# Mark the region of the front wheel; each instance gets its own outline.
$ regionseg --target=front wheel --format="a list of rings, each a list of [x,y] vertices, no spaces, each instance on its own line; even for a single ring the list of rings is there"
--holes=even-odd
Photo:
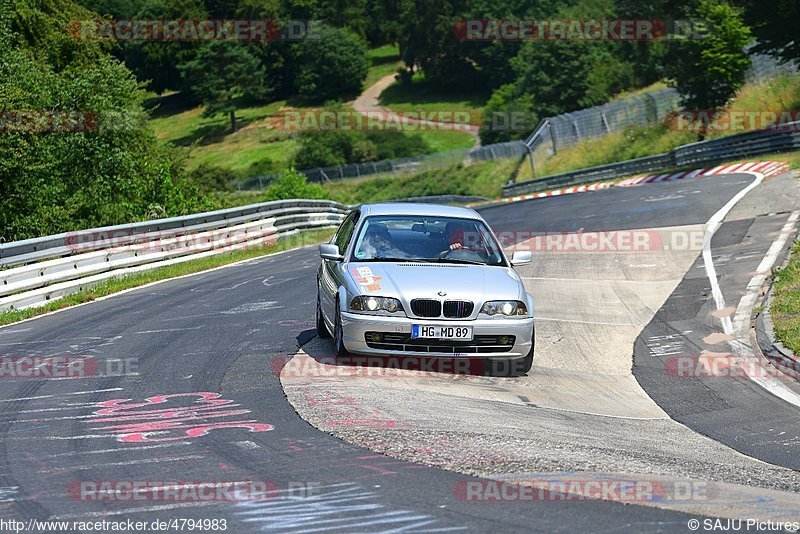
[[[334,350],[337,358],[347,356],[348,352],[343,342],[343,332],[341,320],[341,313],[339,309],[339,304],[337,299],[336,306],[334,328]]]
[[[322,314],[320,298],[318,293],[317,297],[316,312],[316,327],[317,333],[320,338],[330,338],[331,335],[325,323],[324,318]]]

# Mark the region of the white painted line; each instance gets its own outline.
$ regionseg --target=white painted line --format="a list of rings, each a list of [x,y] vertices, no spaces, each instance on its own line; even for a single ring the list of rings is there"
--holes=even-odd
[[[732,335],[736,338],[727,342],[737,358],[742,360],[757,361],[750,344],[749,321],[758,291],[766,279],[766,275],[791,234],[798,219],[800,212],[793,212],[777,238],[758,267],[758,272],[751,280],[747,287],[747,292],[740,301],[734,316],[735,322],[728,315],[720,319],[725,334]],[[706,223],[707,230],[703,247],[703,258],[706,272],[711,286],[716,308],[719,311],[725,308],[725,301],[719,285],[711,254],[710,245],[713,236],[730,209],[750,191],[763,181],[764,174],[752,171],[744,171],[755,177],[752,183],[738,193]],[[765,373],[764,376],[747,375],[750,380],[775,396],[795,406],[800,407],[800,395],[772,376]]]
[[[25,401],[39,399],[51,398],[54,396],[52,395],[45,395],[43,396],[38,396],[22,398],[0,399],[0,402],[10,402]]]
[[[232,442],[241,448],[250,449],[257,449],[261,448],[259,445],[254,442],[250,441],[240,441],[236,442]]]
[[[191,443],[188,441],[183,442],[173,442],[154,445],[138,446],[124,446],[112,449],[87,450],[83,451],[74,451],[63,453],[53,454],[44,456],[47,458],[68,457],[79,456],[85,454],[95,454],[118,453],[126,454],[130,451],[139,450],[147,450],[159,448],[171,447],[185,445]]]
[[[169,510],[180,508],[208,506],[226,504],[225,502],[217,501],[196,501],[192,502],[187,502],[131,508],[121,509],[116,510],[108,509],[92,512],[77,513],[60,515],[55,517],[62,520],[67,519],[80,519],[92,517],[101,517],[123,515],[138,513],[144,513],[151,514],[156,511]]]
[[[123,388],[119,387],[115,388],[101,389],[89,391],[83,391],[71,393],[67,394],[69,395],[79,395],[97,393],[105,392],[118,391],[123,390]]]
[[[0,325],[0,330],[46,317],[69,310],[89,305],[129,293],[146,289],[156,285],[191,277],[195,277],[212,273],[219,270],[235,267],[247,264],[256,264],[266,258],[282,255],[318,246],[316,244],[297,247],[281,251],[270,253],[201,271],[175,277],[159,280],[143,285],[126,289],[121,291],[97,298],[93,300],[59,309],[12,323],[5,325]],[[24,342],[16,344],[27,344],[31,342]]]
[[[206,458],[202,455],[187,455],[187,456],[167,458],[149,458],[138,460],[100,464],[96,464],[81,466],[76,466],[57,468],[46,470],[40,470],[39,473],[52,473],[85,470],[108,467],[158,463],[195,459],[201,459]]]
[[[208,328],[205,326],[197,326],[199,327],[185,328],[173,328],[152,330],[140,331],[132,332],[135,334],[145,334],[158,333],[175,332],[179,332],[191,330],[195,330],[204,328]]]
[[[737,193],[734,197],[712,216],[706,224],[706,232],[703,245],[702,253],[706,274],[711,285],[713,298],[718,311],[725,309],[725,300],[720,288],[717,278],[716,270],[712,260],[711,249],[711,242],[714,235],[727,213],[748,193],[762,182],[765,177],[759,173],[749,172],[755,177],[752,183]],[[730,317],[726,316],[721,319],[724,333],[729,334],[733,334],[733,327]]]

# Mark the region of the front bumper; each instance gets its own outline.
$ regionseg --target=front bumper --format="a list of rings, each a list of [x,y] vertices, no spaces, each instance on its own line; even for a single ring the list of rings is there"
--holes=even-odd
[[[490,319],[460,320],[413,319],[405,317],[376,316],[343,312],[341,316],[344,345],[350,353],[364,355],[395,355],[460,358],[519,359],[525,357],[533,346],[534,318],[514,319],[496,318]],[[425,345],[416,345],[393,342],[391,349],[376,348],[376,344],[369,345],[365,338],[366,332],[387,332],[410,335],[413,324],[423,324],[453,326],[473,326],[473,336],[514,336],[514,342],[509,348],[491,352],[487,352],[485,347],[481,347],[480,352],[471,348],[475,345],[467,345],[462,348],[456,344],[446,352],[434,350],[443,342],[430,341],[431,348]]]

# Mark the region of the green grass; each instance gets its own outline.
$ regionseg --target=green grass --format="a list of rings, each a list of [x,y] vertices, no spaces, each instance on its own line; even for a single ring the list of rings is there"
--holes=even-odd
[[[373,202],[422,196],[453,194],[494,198],[501,197],[502,187],[509,179],[517,167],[517,158],[511,159],[477,163],[467,166],[460,164],[445,168],[426,171],[418,174],[393,176],[389,175],[337,181],[324,184],[324,188],[328,191],[332,198],[342,203],[351,204],[366,202]]]
[[[281,251],[326,241],[333,233],[333,229],[322,229],[303,232],[281,239],[272,245],[256,247],[202,258],[121,277],[109,279],[91,288],[51,302],[40,307],[0,312],[0,325],[5,325],[68,307],[87,302],[121,291],[157,281],[199,272],[225,265]]]
[[[589,139],[569,148],[560,150],[557,154],[547,159],[539,157],[535,160],[537,177],[541,177],[635,158],[668,152],[680,145],[698,141],[697,131],[676,130],[664,124],[647,126],[631,128],[626,131]],[[769,111],[796,110],[800,105],[800,75],[786,75],[746,85],[739,90],[727,109],[732,112],[760,110]],[[533,176],[529,165],[526,161],[520,169],[517,181],[530,180]],[[732,134],[737,132],[710,128],[707,138],[714,138]],[[766,155],[758,159],[782,160],[779,156]]]
[[[380,79],[386,76],[397,72],[402,65],[400,58],[399,47],[395,44],[383,46],[369,50],[367,56],[370,63],[368,73],[363,85],[365,89],[373,85]]]
[[[437,87],[433,85],[416,75],[410,84],[395,83],[387,88],[380,97],[380,104],[398,112],[448,112],[465,111],[470,113],[470,124],[481,125],[481,112],[490,94],[483,91],[453,91]],[[447,122],[446,117],[442,117],[439,122]]]
[[[774,325],[776,337],[787,347],[796,353],[800,355],[800,243],[794,245],[791,251],[791,257],[787,266],[777,272],[774,283],[773,296],[770,313]]]
[[[246,174],[257,174],[257,168],[265,162],[273,162],[279,165],[287,165],[297,148],[297,144],[290,134],[274,128],[269,117],[275,117],[286,105],[286,101],[277,101],[272,103],[241,108],[237,112],[237,132],[231,132],[229,118],[222,115],[207,117],[202,116],[202,106],[185,109],[166,114],[157,114],[150,122],[160,139],[177,146],[184,147],[189,151],[187,166],[190,170],[204,163],[210,164]]]

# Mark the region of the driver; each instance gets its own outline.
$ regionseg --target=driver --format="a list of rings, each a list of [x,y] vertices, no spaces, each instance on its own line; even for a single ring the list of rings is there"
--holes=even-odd
[[[464,229],[461,223],[453,222],[448,222],[445,227],[445,233],[450,244],[448,249],[453,250],[464,248]]]

